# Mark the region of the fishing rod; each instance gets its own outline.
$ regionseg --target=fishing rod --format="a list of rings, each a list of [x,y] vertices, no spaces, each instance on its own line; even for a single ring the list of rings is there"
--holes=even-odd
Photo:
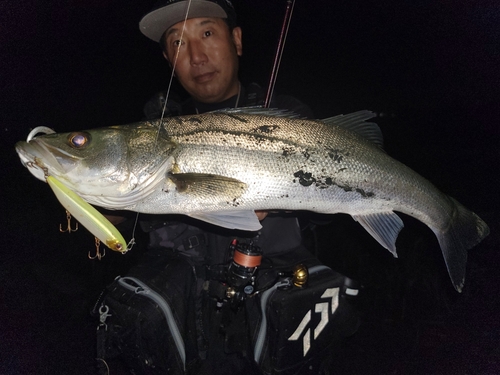
[[[288,32],[295,3],[295,0],[287,0],[287,5],[284,18],[275,56],[273,65],[266,96],[264,103],[264,107],[267,108],[269,107],[274,90],[278,72]]]

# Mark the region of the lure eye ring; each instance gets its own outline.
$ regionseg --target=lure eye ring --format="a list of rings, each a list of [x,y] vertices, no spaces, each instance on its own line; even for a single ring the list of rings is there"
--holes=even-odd
[[[73,132],[68,135],[68,145],[73,148],[76,149],[83,149],[88,146],[91,140],[91,136],[89,133],[85,132]]]

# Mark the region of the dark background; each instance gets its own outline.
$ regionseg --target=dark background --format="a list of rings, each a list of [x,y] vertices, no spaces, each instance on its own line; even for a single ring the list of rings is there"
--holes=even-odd
[[[405,226],[398,240],[399,259],[395,259],[349,218],[336,214],[333,223],[317,230],[321,246],[320,257],[329,265],[363,282],[360,300],[363,322],[357,335],[350,339],[336,355],[336,374],[500,374],[499,242],[500,82],[500,4],[496,1],[325,1],[297,0],[277,82],[278,91],[292,94],[310,105],[319,118],[362,109],[376,110],[389,155],[405,163],[478,214],[490,225],[491,235],[469,253],[467,280],[463,294],[453,292],[435,237],[423,224],[404,216]],[[140,121],[144,104],[154,93],[168,86],[169,72],[157,45],[140,34],[137,23],[155,1],[94,0],[50,1],[3,1],[0,5],[0,115],[2,178],[0,284],[0,374],[91,374],[95,365],[95,322],[88,313],[102,286],[132,262],[135,255],[107,254],[101,262],[87,260],[87,251],[94,251],[93,237],[83,229],[73,234],[59,234],[57,224],[65,222],[65,213],[48,187],[29,174],[22,166],[14,150],[15,142],[25,139],[31,128],[44,125],[61,132]],[[286,5],[284,0],[234,0],[244,32],[241,81],[267,83]]]

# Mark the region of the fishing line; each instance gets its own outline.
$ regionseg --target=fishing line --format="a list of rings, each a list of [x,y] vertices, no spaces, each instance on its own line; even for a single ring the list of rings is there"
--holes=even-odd
[[[156,147],[161,126],[163,126],[163,122],[169,96],[174,77],[175,77],[175,70],[178,58],[183,41],[183,35],[185,30],[186,22],[188,18],[191,2],[193,0],[189,0],[188,3],[181,33],[179,46],[178,44],[172,67],[172,71],[170,77],[169,82],[166,93],[161,116],[156,140],[155,145]]]
[[[181,31],[180,42],[177,48],[172,67],[172,71],[170,77],[169,82],[165,96],[162,112],[159,122],[158,126],[158,130],[155,141],[155,151],[158,144],[158,140],[160,131],[163,124],[164,119],[171,88],[175,74],[175,69],[182,44],[183,36],[185,30],[186,22],[188,18],[191,2],[190,0],[188,2],[185,16],[182,29]]]
[[[267,92],[264,104],[265,109],[269,107],[274,90],[278,72],[285,45],[293,11],[295,2],[295,0],[287,0],[287,6],[284,19],[280,36],[277,48],[275,58]]]
[[[162,128],[166,110],[171,88],[175,74],[175,70],[178,58],[183,41],[183,37],[188,17],[191,4],[191,0],[189,0],[187,6],[186,13],[184,19],[183,26],[181,31],[180,42],[177,48],[172,67],[172,71],[170,77],[163,105],[162,112],[159,122],[158,127],[158,131],[156,137],[154,146],[156,150],[158,144],[158,140],[161,128]],[[132,238],[127,246],[128,249],[131,249],[135,243],[135,233],[139,217],[139,213],[137,213],[132,233]]]
[[[135,238],[136,227],[137,227],[139,216],[139,212],[137,212],[132,232],[132,237],[128,244],[127,245],[127,251],[131,250],[136,243]]]

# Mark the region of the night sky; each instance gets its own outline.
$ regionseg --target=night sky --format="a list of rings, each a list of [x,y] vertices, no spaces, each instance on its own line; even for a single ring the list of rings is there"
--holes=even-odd
[[[380,2],[376,1],[297,1],[282,62],[277,85],[282,92],[289,92],[311,105],[320,118],[352,110],[367,108],[378,111],[402,111],[408,109],[441,109],[467,106],[480,112],[496,105],[499,95],[499,71],[500,7],[497,3],[457,1]],[[143,104],[153,93],[166,87],[169,72],[156,44],[143,36],[138,30],[138,22],[151,6],[152,1],[36,1],[2,2],[2,32],[0,37],[2,56],[2,97],[6,100],[8,131],[26,132],[22,125],[33,122],[63,130],[131,122],[141,118]],[[241,77],[244,83],[254,81],[266,86],[285,9],[285,1],[249,0],[235,1],[244,35],[244,52]]]
[[[370,109],[380,114],[378,122],[384,134],[387,153],[411,167],[481,216],[490,226],[492,233],[471,255],[471,270],[463,297],[453,297],[452,315],[461,321],[473,320],[477,331],[463,333],[464,346],[478,347],[470,362],[447,372],[446,368],[421,373],[465,373],[471,368],[491,370],[485,363],[499,364],[498,341],[500,326],[494,317],[500,314],[497,292],[499,279],[498,230],[500,139],[500,3],[496,1],[371,1],[297,0],[277,81],[277,92],[292,94],[311,106],[318,119],[362,109]],[[155,93],[167,87],[170,73],[158,46],[138,32],[138,22],[155,1],[126,0],[12,1],[0,2],[0,119],[2,167],[2,261],[0,295],[0,315],[6,315],[10,324],[0,338],[0,353],[0,374],[80,373],[66,369],[56,372],[54,362],[71,367],[72,351],[59,355],[38,348],[45,336],[57,341],[57,330],[79,330],[77,323],[55,323],[50,318],[65,320],[64,313],[52,315],[49,305],[59,298],[68,305],[81,304],[71,312],[76,318],[87,312],[86,290],[76,295],[47,287],[37,277],[37,265],[57,264],[84,279],[92,269],[86,257],[87,244],[92,247],[93,236],[81,232],[73,238],[58,233],[57,224],[64,221],[64,213],[47,186],[33,177],[21,164],[14,150],[14,143],[25,138],[35,126],[48,126],[59,132],[130,123],[141,120],[143,104]],[[241,61],[241,79],[243,83],[256,82],[267,86],[286,4],[284,0],[233,0],[243,31],[244,52]],[[32,311],[27,301],[30,291],[38,293],[40,312]],[[408,373],[412,371],[394,370],[389,358],[380,373]],[[438,352],[447,360],[454,361],[462,355]],[[427,229],[409,223],[420,235]],[[24,347],[34,351],[32,356],[24,354]],[[452,284],[442,286],[449,294]],[[436,272],[444,272],[440,263]],[[365,276],[357,269],[357,277]]]

